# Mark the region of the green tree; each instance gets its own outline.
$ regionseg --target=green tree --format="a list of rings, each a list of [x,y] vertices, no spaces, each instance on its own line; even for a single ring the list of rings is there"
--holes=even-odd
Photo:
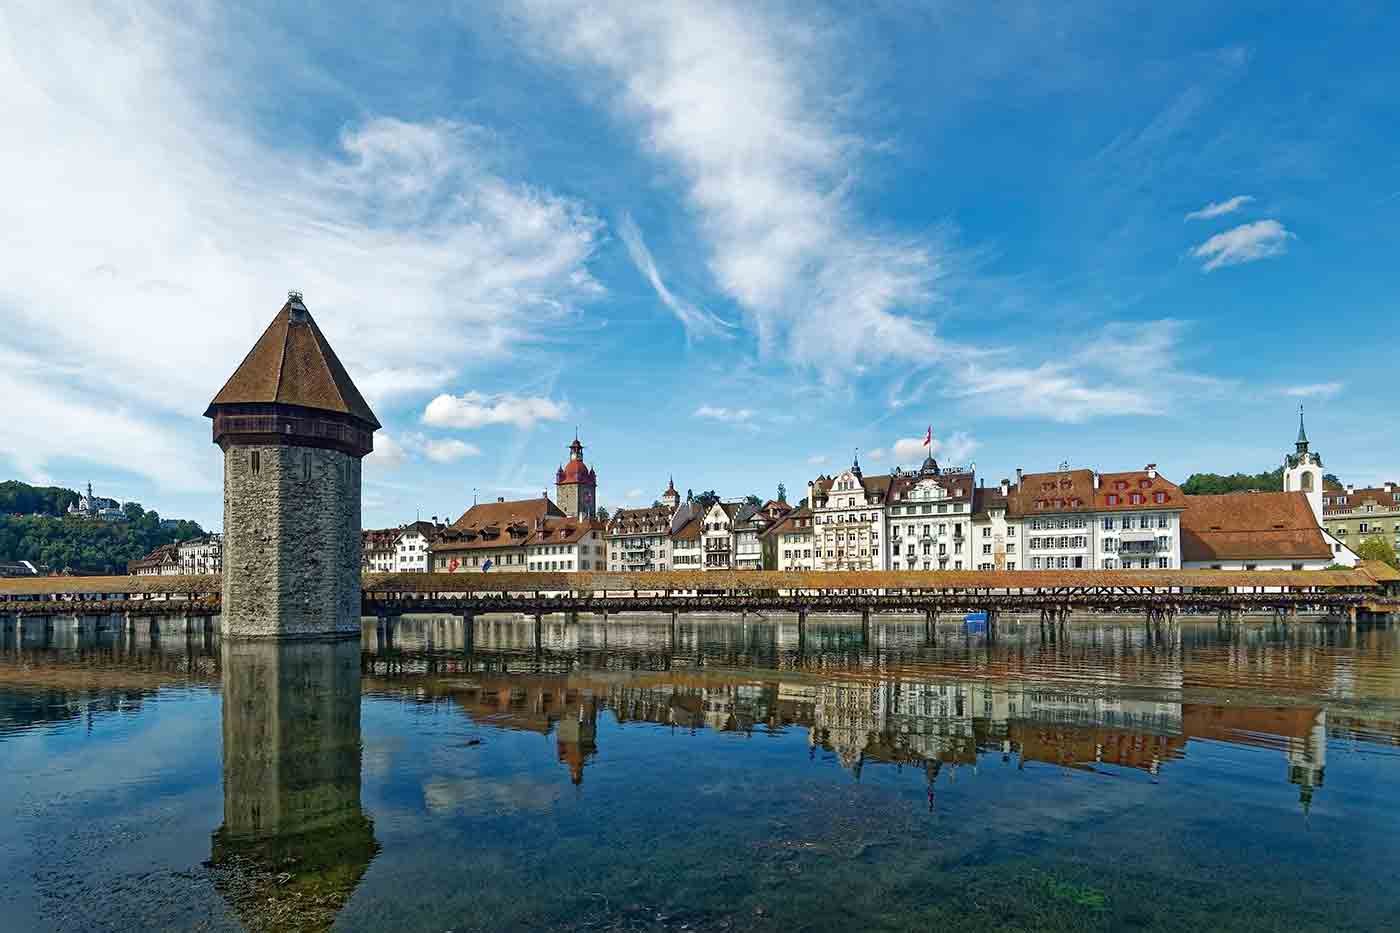
[[[779,482],[777,489],[777,501],[786,503],[786,491],[785,484]]]
[[[1396,569],[1400,569],[1400,560],[1393,544],[1389,539],[1379,536],[1371,536],[1360,543],[1356,550],[1357,555],[1364,560],[1372,560],[1381,561]]]
[[[762,506],[763,502],[757,495],[751,494],[746,496],[744,500],[745,504],[749,505],[756,508]]]
[[[597,510],[597,517],[598,521],[606,523],[610,518],[610,514],[608,509],[604,507],[599,507]]]

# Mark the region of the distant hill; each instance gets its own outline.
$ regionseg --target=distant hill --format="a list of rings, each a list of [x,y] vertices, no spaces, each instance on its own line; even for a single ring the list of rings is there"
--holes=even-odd
[[[1283,468],[1281,466],[1271,471],[1255,474],[1236,473],[1227,475],[1211,473],[1202,473],[1192,474],[1181,486],[1183,492],[1189,495],[1201,495],[1256,491],[1278,492],[1283,490]],[[1340,480],[1334,474],[1324,474],[1324,487],[1341,488]]]
[[[57,487],[37,487],[15,481],[0,482],[0,561],[28,560],[57,572],[65,569],[80,573],[125,574],[128,561],[140,558],[158,546],[203,536],[204,532],[198,523],[180,520],[170,527],[162,527],[161,515],[154,511],[146,511],[138,503],[128,503],[122,507],[127,521],[103,521],[66,516],[67,507],[79,499],[78,492]]]
[[[37,514],[60,516],[65,514],[69,506],[77,502],[81,495],[76,491],[59,487],[39,487],[12,480],[0,482],[0,513]]]

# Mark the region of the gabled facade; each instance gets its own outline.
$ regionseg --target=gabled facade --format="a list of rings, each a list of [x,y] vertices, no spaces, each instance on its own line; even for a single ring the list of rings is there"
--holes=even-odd
[[[398,573],[427,572],[432,568],[431,551],[433,542],[445,527],[434,522],[418,520],[401,528],[393,544],[393,570]]]
[[[721,502],[712,504],[702,517],[700,534],[703,552],[703,569],[707,571],[734,569],[734,527],[735,517],[744,503],[740,501]]]
[[[813,561],[815,570],[880,570],[888,568],[888,552],[885,546],[885,505],[892,479],[890,475],[865,477],[856,458],[851,468],[832,477],[822,476],[808,484],[808,499],[813,515]]]
[[[974,471],[970,468],[941,469],[933,457],[928,457],[918,471],[898,471],[891,477],[885,510],[888,523],[889,554],[887,568],[894,570],[963,570],[975,566],[971,531],[974,508]]]
[[[608,569],[615,572],[634,572],[663,571],[672,568],[671,540],[670,535],[674,510],[664,505],[641,509],[618,509],[607,523]]]
[[[814,569],[812,510],[805,505],[787,511],[781,518],[769,526],[761,535],[764,569],[787,571],[805,571]]]

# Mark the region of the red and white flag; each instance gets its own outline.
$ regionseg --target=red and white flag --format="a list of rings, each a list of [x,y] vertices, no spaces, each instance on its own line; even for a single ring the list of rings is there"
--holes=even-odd
[[[927,430],[926,436],[923,442],[923,446],[927,447],[931,447],[932,435],[931,424]]]

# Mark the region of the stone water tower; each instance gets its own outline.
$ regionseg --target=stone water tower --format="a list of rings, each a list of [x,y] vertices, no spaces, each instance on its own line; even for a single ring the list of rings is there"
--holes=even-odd
[[[373,450],[373,432],[381,426],[308,312],[298,291],[293,293],[204,414],[213,420],[213,439],[224,452],[223,634],[227,637],[358,635],[360,611],[361,511],[361,459]]]

